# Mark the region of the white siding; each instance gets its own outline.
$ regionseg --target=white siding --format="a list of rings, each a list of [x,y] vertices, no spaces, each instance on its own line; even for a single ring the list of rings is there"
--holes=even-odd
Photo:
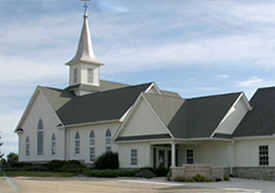
[[[92,125],[80,127],[69,128],[67,131],[68,139],[69,139],[68,150],[68,156],[70,160],[78,160],[85,161],[85,163],[90,163],[90,145],[89,141],[90,133],[93,129],[95,136],[95,156],[97,157],[106,152],[105,139],[105,135],[108,128],[110,129],[113,138],[116,131],[120,125],[120,123],[110,123],[108,124],[104,124]],[[79,132],[80,138],[80,155],[75,155],[75,136],[76,132]],[[118,152],[118,145],[117,145],[112,142],[112,146],[111,147],[113,152]]]
[[[20,140],[19,141],[19,161],[46,161],[54,159],[64,159],[64,130],[56,127],[60,122],[55,115],[54,111],[51,108],[45,99],[39,91],[37,96],[34,100],[33,104],[26,117],[21,127],[25,131],[19,135]],[[43,131],[43,156],[37,156],[37,129],[39,118],[43,121],[44,130]],[[51,139],[53,132],[56,137],[56,155],[54,156],[51,155]],[[25,142],[26,136],[29,136],[30,144],[30,156],[26,158],[26,147]]]
[[[143,97],[135,110],[132,117],[131,117],[126,125],[124,125],[124,129],[120,135],[121,136],[125,136],[144,135],[160,134],[164,134],[168,133],[165,127],[161,122],[156,115],[145,101]]]
[[[271,139],[265,138],[267,139],[263,139],[239,140],[235,142],[235,148],[236,156],[235,154],[236,160],[236,165],[237,167],[250,166],[259,166],[259,146],[264,145],[268,145],[269,147],[269,166],[275,166],[275,139]]]
[[[98,66],[96,65],[80,63],[75,65],[70,66],[70,85],[81,84],[86,84],[99,86],[99,76],[100,70]],[[94,69],[93,70],[93,78],[94,82],[92,84],[87,81],[88,80],[87,75],[88,68]],[[76,68],[77,68],[78,74],[77,78],[77,82],[75,84],[74,81],[74,74],[73,70]]]
[[[224,166],[228,168],[229,164],[233,165],[233,161],[232,157],[233,153],[231,150],[232,146],[232,142],[203,142],[202,144],[194,145],[180,145],[180,154],[181,156],[179,160],[180,160],[180,165],[184,163],[186,164],[186,150],[189,149],[193,149],[194,153],[194,163],[199,163],[197,164],[204,163],[211,163],[215,166]]]
[[[148,143],[133,143],[131,144],[120,144],[119,147],[119,156],[120,168],[138,168],[148,166],[150,166],[150,156],[151,154],[150,149],[150,144]],[[138,165],[136,166],[131,166],[131,149],[137,149]]]
[[[247,109],[242,98],[229,110],[229,111],[224,120],[221,122],[216,131],[216,133],[228,134],[232,134],[238,125],[245,115],[248,110]]]

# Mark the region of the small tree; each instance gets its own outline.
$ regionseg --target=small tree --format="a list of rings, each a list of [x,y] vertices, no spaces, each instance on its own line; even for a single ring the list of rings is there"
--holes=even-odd
[[[119,167],[118,154],[110,151],[105,153],[104,153],[96,159],[95,164],[95,169],[117,169]]]
[[[3,144],[1,141],[1,131],[0,134],[0,160],[2,158],[4,154],[1,154],[1,147]]]
[[[7,156],[7,163],[11,165],[13,165],[13,164],[18,162],[18,155],[17,154],[12,152],[13,153],[9,153]]]

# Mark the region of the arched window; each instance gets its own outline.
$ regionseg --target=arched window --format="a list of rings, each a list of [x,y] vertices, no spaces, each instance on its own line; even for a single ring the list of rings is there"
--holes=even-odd
[[[29,157],[30,153],[30,144],[29,137],[27,136],[25,141],[26,147],[26,157]]]
[[[95,161],[95,136],[93,130],[90,132],[90,160],[91,162]]]
[[[43,127],[43,123],[41,119],[39,119],[37,130],[37,141],[38,139],[37,146],[37,155],[39,156],[43,155],[43,132],[44,128]]]
[[[79,132],[76,132],[75,137],[75,155],[79,155],[80,153],[80,137]]]
[[[106,134],[106,152],[111,151],[111,133],[110,129],[107,129]]]
[[[52,156],[55,156],[56,154],[56,139],[55,134],[53,134],[51,140],[51,150]]]

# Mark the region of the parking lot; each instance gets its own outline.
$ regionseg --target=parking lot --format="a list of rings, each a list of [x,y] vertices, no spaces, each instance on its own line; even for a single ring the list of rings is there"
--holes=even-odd
[[[91,178],[83,177],[61,178],[39,178],[17,177],[8,178],[0,177],[0,193],[13,193],[17,192],[28,193],[50,193],[48,192],[59,193],[63,192],[70,193],[100,192],[104,193],[115,192],[124,193],[122,192],[132,193],[130,192],[163,193],[194,192],[253,192],[274,193],[275,189],[275,182],[239,179],[233,179],[228,182],[198,183],[181,183],[165,181],[163,178],[151,179],[121,178]]]

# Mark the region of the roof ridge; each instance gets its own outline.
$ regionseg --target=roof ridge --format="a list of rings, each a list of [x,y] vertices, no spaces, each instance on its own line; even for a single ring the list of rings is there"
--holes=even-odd
[[[186,98],[186,100],[193,100],[207,98],[215,97],[219,97],[228,95],[241,94],[244,92],[235,92],[231,93],[217,94],[213,95],[203,96],[191,98]]]
[[[162,95],[152,93],[148,93],[142,92],[146,95],[151,95],[161,97],[171,98],[176,99],[183,100],[187,100],[185,98],[172,96]]]

